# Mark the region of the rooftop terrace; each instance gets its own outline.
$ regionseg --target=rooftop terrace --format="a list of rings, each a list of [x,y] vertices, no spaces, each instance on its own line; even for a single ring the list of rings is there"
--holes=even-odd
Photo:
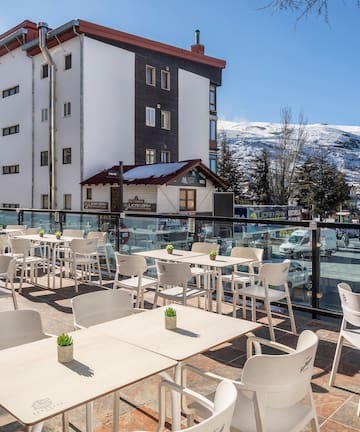
[[[359,399],[360,379],[360,352],[345,345],[336,381],[337,387],[329,387],[328,383],[330,370],[336,346],[340,321],[327,319],[313,320],[310,315],[297,313],[296,320],[299,333],[304,329],[310,329],[316,332],[320,339],[315,365],[312,387],[322,432],[333,432],[337,431],[348,432],[360,431],[360,418],[355,415]],[[67,279],[63,288],[44,289],[31,285],[25,285],[19,298],[19,309],[34,309],[40,312],[45,331],[54,334],[73,330],[73,321],[70,300],[75,294],[73,282]],[[155,431],[157,423],[157,387],[160,379],[157,375],[142,382],[127,387],[121,390],[120,417],[120,427],[122,431],[143,430]],[[245,337],[240,337],[232,342],[221,345],[203,354],[191,358],[190,363],[209,371],[213,371],[227,377],[235,378],[240,376],[246,357]],[[112,426],[112,397],[108,396],[95,401],[95,430],[100,431],[110,431]],[[287,325],[288,320],[283,320],[280,314],[276,314],[276,337],[278,342],[294,346],[297,338],[289,333]],[[85,430],[85,409],[81,407],[70,412],[70,430],[78,431]],[[191,376],[192,388],[209,395],[215,389],[202,379]],[[61,417],[57,416],[45,423],[44,431],[61,431]],[[254,333],[269,339],[265,315],[258,313],[257,319],[263,326]],[[101,289],[96,286],[80,285],[79,294]],[[11,299],[4,299],[0,304],[0,311],[12,309]],[[20,424],[15,423],[0,428],[2,432],[19,430]],[[153,293],[146,293],[145,308],[152,308]],[[232,309],[231,304],[224,304],[224,313],[231,315]],[[107,280],[104,285],[111,287],[113,281]]]

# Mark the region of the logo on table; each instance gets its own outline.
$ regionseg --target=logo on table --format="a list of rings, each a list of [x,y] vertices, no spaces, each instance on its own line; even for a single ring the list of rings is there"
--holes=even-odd
[[[57,407],[61,405],[61,403],[58,403],[54,404],[52,400],[49,398],[43,398],[45,399],[40,399],[33,402],[32,407],[33,408],[35,413],[40,413],[55,409]]]

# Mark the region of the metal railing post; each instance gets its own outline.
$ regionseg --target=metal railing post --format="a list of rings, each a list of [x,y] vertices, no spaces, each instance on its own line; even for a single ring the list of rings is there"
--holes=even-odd
[[[315,230],[310,226],[312,234],[312,308],[318,309],[319,300],[318,295],[320,291],[320,248],[319,244],[320,236],[320,229],[315,226]],[[312,316],[315,320],[317,317],[317,312],[313,311]]]

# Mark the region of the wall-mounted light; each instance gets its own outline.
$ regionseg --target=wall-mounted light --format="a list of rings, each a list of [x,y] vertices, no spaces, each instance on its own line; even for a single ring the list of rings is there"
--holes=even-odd
[[[158,103],[156,106],[159,110],[161,108],[161,104]]]

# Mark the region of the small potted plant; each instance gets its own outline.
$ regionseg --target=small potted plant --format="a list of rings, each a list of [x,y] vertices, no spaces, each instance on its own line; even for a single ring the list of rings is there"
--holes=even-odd
[[[55,234],[57,240],[60,240],[62,233],[59,231],[58,230]]]
[[[167,307],[165,310],[165,328],[169,330],[174,330],[176,327],[176,310],[172,307]]]
[[[209,256],[211,260],[215,260],[216,258],[217,252],[215,250],[211,250],[209,253]]]
[[[57,347],[58,361],[62,363],[66,363],[72,361],[73,359],[73,340],[71,336],[66,333],[63,333],[57,337]]]
[[[44,237],[44,231],[41,227],[38,232],[38,233],[40,237]]]
[[[174,246],[172,244],[168,244],[166,247],[166,249],[167,253],[172,254],[174,249]]]

